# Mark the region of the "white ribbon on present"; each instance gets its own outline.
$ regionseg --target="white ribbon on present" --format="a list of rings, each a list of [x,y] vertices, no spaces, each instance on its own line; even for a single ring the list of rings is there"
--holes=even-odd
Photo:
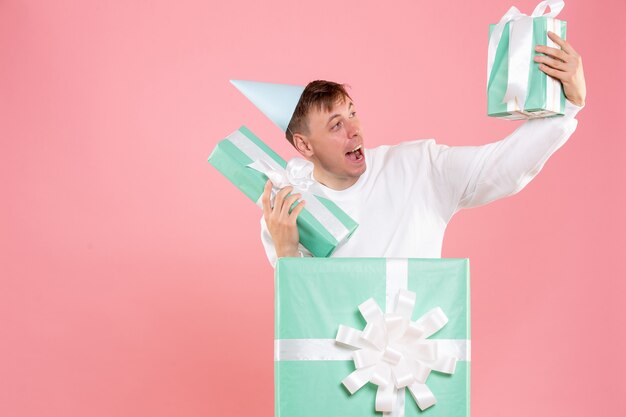
[[[498,46],[506,23],[510,22],[509,27],[508,79],[506,92],[502,103],[507,103],[507,109],[512,110],[518,107],[522,112],[525,108],[525,102],[528,90],[528,78],[531,62],[532,52],[533,18],[543,16],[553,18],[557,16],[564,7],[564,0],[546,0],[540,2],[535,8],[532,14],[528,16],[522,13],[515,7],[511,7],[494,27],[489,40],[487,78],[489,82]],[[546,14],[545,9],[550,6],[550,12]]]
[[[280,189],[290,185],[294,188],[293,193],[302,193],[302,198],[306,201],[307,209],[315,219],[320,222],[339,244],[345,240],[351,231],[315,196],[323,196],[324,192],[316,181],[312,178],[313,164],[301,158],[292,158],[284,168],[262,149],[241,132],[237,131],[230,135],[227,139],[254,162],[246,165],[250,168],[265,174],[272,182],[271,205],[273,202],[276,194]],[[261,196],[255,203],[262,208]]]
[[[375,301],[371,298],[358,307],[368,323],[363,331],[340,325],[336,339],[275,339],[275,361],[312,360],[353,360],[357,369],[342,381],[351,394],[369,382],[379,385],[376,397],[376,410],[385,412],[385,417],[404,417],[405,387],[407,387],[422,411],[436,403],[435,397],[425,383],[431,370],[453,374],[457,361],[471,361],[470,341],[465,339],[426,339],[447,324],[447,318],[439,307],[433,308],[415,322],[410,321],[415,302],[415,293],[406,290],[408,283],[408,261],[404,259],[386,259],[386,311],[384,315]]]
[[[274,202],[275,196],[281,189],[288,186],[293,186],[294,192],[305,193],[316,191],[316,195],[323,192],[319,186],[312,177],[312,173],[314,167],[312,163],[301,158],[293,158],[287,162],[285,169],[276,163],[272,164],[265,160],[257,160],[247,166],[266,175],[272,183],[272,190],[270,200],[272,207]]]
[[[415,322],[410,321],[415,303],[416,293],[406,290],[399,290],[395,312],[384,314],[374,299],[369,299],[358,307],[367,323],[363,331],[341,325],[335,341],[357,349],[352,355],[356,369],[341,382],[353,394],[370,381],[378,386],[375,405],[376,411],[393,412],[398,391],[407,387],[421,410],[436,404],[436,398],[425,382],[432,370],[449,374],[454,374],[458,358],[447,351],[438,340],[426,340],[433,334],[440,330],[449,320],[440,307],[433,308]]]

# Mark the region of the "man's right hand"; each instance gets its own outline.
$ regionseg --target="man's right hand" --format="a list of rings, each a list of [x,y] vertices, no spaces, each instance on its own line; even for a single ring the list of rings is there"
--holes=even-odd
[[[272,187],[272,183],[268,180],[265,186],[262,198],[263,213],[265,221],[275,246],[277,257],[298,257],[298,252],[299,234],[296,223],[297,218],[299,214],[303,209],[305,204],[304,200],[300,201],[290,212],[289,209],[301,196],[299,193],[288,195],[294,188],[290,186],[282,188],[275,197],[273,208],[270,204],[270,199]]]

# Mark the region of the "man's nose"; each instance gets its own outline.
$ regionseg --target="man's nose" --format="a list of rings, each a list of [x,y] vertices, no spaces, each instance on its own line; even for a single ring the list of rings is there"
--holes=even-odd
[[[348,127],[347,131],[350,138],[351,138],[358,135],[359,133],[359,125],[357,122],[353,121],[348,121]]]

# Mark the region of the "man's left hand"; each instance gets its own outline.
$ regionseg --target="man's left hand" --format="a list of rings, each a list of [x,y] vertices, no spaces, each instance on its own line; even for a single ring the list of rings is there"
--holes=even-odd
[[[581,56],[577,53],[569,43],[561,38],[555,33],[548,31],[548,35],[550,39],[560,46],[560,49],[541,45],[536,46],[536,51],[545,54],[535,56],[535,61],[540,63],[539,68],[547,74],[561,81],[566,98],[575,105],[584,106],[586,95],[586,88]]]

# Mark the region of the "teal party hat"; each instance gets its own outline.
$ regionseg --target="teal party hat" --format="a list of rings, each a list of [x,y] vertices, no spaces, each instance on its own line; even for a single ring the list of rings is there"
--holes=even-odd
[[[283,131],[286,131],[297,104],[304,89],[304,86],[291,85],[239,80],[231,80],[231,83],[255,105],[262,112]]]

